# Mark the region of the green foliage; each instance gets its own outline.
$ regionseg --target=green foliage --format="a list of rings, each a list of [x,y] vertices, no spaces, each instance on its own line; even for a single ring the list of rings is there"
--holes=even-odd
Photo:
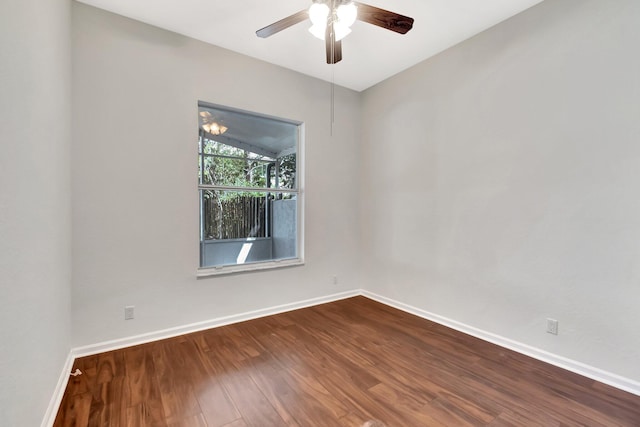
[[[279,169],[279,180],[280,188],[294,189],[296,186],[295,178],[296,176],[296,154],[291,154],[282,157],[278,159]]]
[[[265,211],[268,193],[273,200],[278,188],[292,189],[296,187],[296,154],[291,154],[275,159],[253,153],[211,140],[205,139],[201,141],[199,160],[199,182],[204,185],[258,188],[263,189],[270,188],[275,191],[202,190],[203,223],[205,239],[223,239],[265,236]],[[279,193],[277,198],[291,198],[290,194]]]
[[[213,156],[199,156],[199,177],[202,184],[209,185],[262,188],[276,188],[275,171],[276,164],[278,171],[278,187],[290,189],[295,188],[296,162],[296,154],[291,154],[275,159],[253,153],[211,140],[205,139],[202,145],[202,151]],[[270,163],[272,167],[271,185],[267,185],[267,174]]]
[[[200,157],[199,171],[202,184],[213,185],[243,187],[266,187],[266,168],[268,163],[272,159],[268,159],[263,156],[258,156],[243,150],[214,141],[208,140],[204,140],[203,147],[204,154],[211,154],[217,157],[209,156]],[[224,192],[220,196],[223,200],[228,198],[246,195],[245,193],[228,193]]]

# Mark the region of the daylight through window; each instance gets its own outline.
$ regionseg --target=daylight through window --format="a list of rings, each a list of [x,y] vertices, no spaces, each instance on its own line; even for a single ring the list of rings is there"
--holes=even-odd
[[[200,102],[199,107],[199,160],[200,228],[200,270],[235,271],[251,268],[277,266],[284,260],[300,260],[300,217],[299,167],[300,123]]]

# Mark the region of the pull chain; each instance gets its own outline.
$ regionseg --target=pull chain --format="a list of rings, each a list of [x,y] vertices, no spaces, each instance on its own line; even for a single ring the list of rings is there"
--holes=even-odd
[[[331,103],[330,112],[331,118],[330,135],[333,136],[333,129],[335,118],[335,66],[336,65],[332,64],[332,72],[331,93]]]

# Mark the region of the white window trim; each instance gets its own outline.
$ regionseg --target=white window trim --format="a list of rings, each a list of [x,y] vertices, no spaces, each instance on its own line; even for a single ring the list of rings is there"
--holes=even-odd
[[[287,259],[252,263],[207,267],[198,268],[197,274],[197,278],[238,273],[243,272],[266,270],[304,265],[304,260],[301,258],[290,258],[292,259]]]
[[[261,116],[279,120],[290,121],[298,126],[298,135],[296,151],[296,156],[297,162],[296,169],[297,191],[296,195],[298,202],[296,211],[297,219],[297,250],[298,256],[294,258],[239,264],[233,264],[218,266],[198,267],[196,271],[196,277],[199,278],[231,274],[300,266],[305,264],[304,258],[305,238],[304,216],[305,205],[304,201],[305,179],[305,155],[304,151],[305,143],[305,123],[280,118],[272,116],[263,115]],[[201,187],[196,184],[196,192],[199,193]],[[224,108],[232,110],[229,106]],[[250,113],[256,115],[261,115],[257,113]]]

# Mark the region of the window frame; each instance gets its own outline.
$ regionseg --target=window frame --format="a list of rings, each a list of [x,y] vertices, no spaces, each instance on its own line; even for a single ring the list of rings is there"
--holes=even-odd
[[[198,278],[220,275],[272,269],[304,265],[304,184],[305,180],[304,167],[304,151],[305,123],[298,121],[211,103],[198,101],[198,111],[201,107],[225,110],[229,112],[237,113],[285,123],[295,125],[297,129],[297,134],[295,151],[296,157],[296,189],[278,188],[246,187],[201,184],[197,178],[196,192],[198,196],[198,226],[199,230],[198,261],[198,266],[196,274]],[[290,258],[251,262],[240,264],[232,264],[212,266],[201,266],[202,246],[203,240],[201,190],[222,191],[255,191],[277,193],[296,194],[296,257]],[[198,147],[198,157],[204,154]]]

